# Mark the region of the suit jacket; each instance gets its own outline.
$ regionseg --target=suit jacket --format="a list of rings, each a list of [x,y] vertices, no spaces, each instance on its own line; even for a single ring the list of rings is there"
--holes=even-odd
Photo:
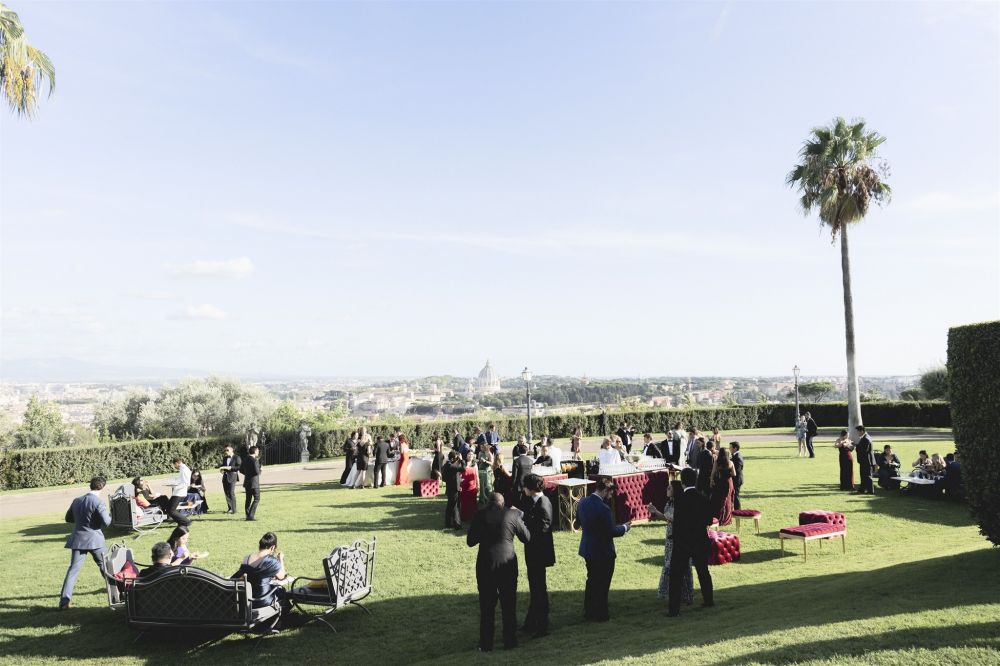
[[[528,566],[539,566],[550,567],[555,564],[555,553],[552,532],[553,514],[552,503],[543,493],[537,500],[531,497],[526,497],[521,507],[524,513],[523,520],[531,536],[531,540],[525,544],[525,559]]]
[[[69,523],[74,523],[74,527],[64,547],[79,550],[95,550],[104,548],[105,541],[102,529],[111,524],[111,516],[106,506],[97,494],[92,491],[74,499],[64,519]]]
[[[685,458],[689,467],[697,468],[699,451],[696,439],[692,438],[687,441],[687,449],[685,454]]]
[[[664,444],[653,441],[652,440],[644,450],[644,454],[649,457],[660,458],[664,458]]]
[[[627,529],[624,525],[614,525],[611,509],[597,494],[591,494],[580,501],[577,508],[577,517],[582,529],[581,539],[578,554],[586,559],[607,560],[615,558],[616,554],[613,538],[620,537],[626,533]]]
[[[230,483],[237,483],[239,480],[239,473],[242,463],[240,456],[234,453],[233,456],[223,456],[219,466],[230,466],[234,468],[230,470],[222,470],[222,478]]]
[[[523,490],[523,483],[525,478],[530,474],[534,462],[532,458],[526,455],[520,455],[512,462],[512,489],[516,494],[520,494]]]
[[[714,463],[714,459],[712,455],[706,448],[699,452],[698,461],[698,480],[697,484],[698,488],[707,490],[709,487],[712,470]]]
[[[660,451],[661,451],[666,462],[677,464],[680,462],[680,442],[669,437],[659,444]]]
[[[855,447],[856,454],[860,465],[866,465],[871,468],[876,464],[873,451],[873,443],[867,431],[858,441]]]
[[[492,503],[477,512],[467,535],[467,545],[471,547],[479,545],[476,564],[477,570],[491,571],[512,565],[516,568],[517,562],[516,553],[513,546],[513,540],[516,536],[522,543],[529,543],[531,534],[523,521],[519,512]]]
[[[731,460],[735,469],[734,485],[738,487],[743,484],[743,476],[744,460],[740,451],[737,451],[732,455]]]
[[[389,462],[389,455],[390,446],[388,442],[383,440],[376,443],[374,447],[374,464],[384,464]]]
[[[818,432],[818,428],[816,422],[810,416],[807,420],[807,434],[811,436],[815,436]]]
[[[623,445],[630,447],[634,433],[634,429],[628,428],[630,429],[619,428],[615,433],[622,439]]]
[[[259,488],[259,477],[261,473],[261,465],[259,459],[249,456],[245,459],[243,459],[240,471],[243,475],[243,485],[247,488]]]
[[[449,461],[442,466],[442,475],[444,479],[446,488],[446,494],[451,495],[459,493],[461,484],[461,478],[465,468],[461,462],[453,463]]]
[[[452,443],[452,450],[459,451],[465,443],[464,438],[460,434],[456,434],[453,438]]]
[[[711,524],[713,517],[708,499],[696,490],[687,488],[674,503],[673,536],[675,546],[680,545],[687,547],[691,552],[702,552],[709,548],[709,539],[707,535],[707,529]]]

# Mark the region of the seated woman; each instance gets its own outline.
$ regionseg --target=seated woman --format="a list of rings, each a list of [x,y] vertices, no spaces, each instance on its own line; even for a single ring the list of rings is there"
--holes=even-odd
[[[912,466],[914,471],[919,472],[925,472],[930,463],[930,459],[926,451],[927,450],[921,450],[918,455],[918,459],[913,462]]]
[[[878,469],[878,480],[879,486],[887,489],[894,490],[899,489],[900,485],[900,481],[891,478],[899,475],[900,462],[898,457],[893,452],[890,445],[886,445],[882,453],[875,456]]]
[[[598,459],[601,466],[617,464],[621,462],[621,458],[616,450],[612,448],[612,440],[609,438],[605,438],[602,442],[598,455]]]
[[[231,578],[245,577],[253,590],[253,607],[269,606],[276,598],[285,613],[291,608],[285,591],[280,583],[288,578],[284,565],[283,553],[277,550],[277,536],[272,532],[267,532],[260,538],[258,551],[245,557],[240,568]]]
[[[194,561],[208,556],[207,552],[200,553],[196,552],[192,552],[188,549],[189,531],[189,526],[179,525],[172,532],[167,542],[171,546],[173,553],[170,563],[171,566],[187,566],[193,563]]]
[[[946,464],[943,458],[938,454],[936,453],[931,456],[929,464],[925,469],[934,478],[941,478],[945,475]]]
[[[205,514],[209,513],[209,507],[207,501],[205,484],[200,470],[194,470],[191,474],[187,497],[187,501],[197,506],[193,512],[196,514]],[[200,505],[196,505],[198,501],[202,501]]]
[[[159,508],[165,512],[169,510],[170,499],[167,495],[154,496],[147,481],[141,477],[137,477],[132,480],[132,484],[134,489],[134,495],[137,505],[142,509],[147,509],[154,506]]]

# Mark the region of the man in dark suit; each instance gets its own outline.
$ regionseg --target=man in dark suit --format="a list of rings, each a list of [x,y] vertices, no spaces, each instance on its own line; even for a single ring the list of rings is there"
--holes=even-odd
[[[807,428],[806,439],[806,444],[810,458],[815,458],[813,441],[818,432],[818,427],[810,412],[805,412]]]
[[[462,529],[459,500],[461,477],[464,470],[464,465],[460,460],[456,451],[450,451],[446,462],[442,467],[441,472],[445,482],[447,502],[445,516],[445,524],[446,528]]]
[[[681,454],[681,440],[678,435],[675,439],[674,434],[668,432],[666,438],[659,444],[659,448],[663,455],[664,460],[668,463],[679,465]]]
[[[521,503],[522,495],[524,488],[524,481],[531,472],[532,467],[534,463],[534,459],[527,455],[527,447],[519,445],[514,451],[515,458],[512,463],[512,483],[511,487],[515,503]]]
[[[465,442],[465,438],[461,435],[458,429],[453,429],[452,449],[461,455],[465,456],[461,451],[462,446]]]
[[[385,487],[386,483],[386,469],[389,458],[390,444],[383,437],[378,437],[374,447],[374,465],[373,488]]]
[[[644,444],[642,454],[648,457],[657,458],[664,458],[663,445],[664,444],[655,442],[653,440],[652,433],[646,432],[643,436]]]
[[[240,471],[243,475],[243,483],[245,491],[245,509],[247,521],[254,521],[256,512],[260,499],[260,486],[259,479],[261,472],[261,465],[259,459],[260,452],[258,447],[250,446],[247,457],[241,461]]]
[[[60,596],[59,609],[71,608],[71,600],[76,581],[86,556],[89,554],[104,575],[104,557],[105,541],[102,529],[111,524],[111,515],[98,494],[105,486],[105,478],[95,477],[90,480],[89,492],[74,499],[65,516],[65,522],[75,524],[71,533],[65,544],[65,548],[71,549],[71,561],[65,577]]]
[[[743,482],[743,478],[744,460],[740,451],[741,444],[737,441],[730,443],[730,459],[734,467],[735,472],[734,481],[733,508],[740,509],[740,493]]]
[[[670,566],[668,616],[677,616],[680,610],[681,590],[684,574],[688,569],[689,559],[696,569],[703,598],[703,606],[708,607],[714,606],[713,586],[708,567],[708,559],[710,547],[707,529],[712,520],[711,509],[708,500],[695,487],[697,475],[694,469],[687,468],[681,471],[681,481],[685,490],[674,501],[673,537],[673,548]]]
[[[860,480],[858,494],[874,494],[874,490],[872,476],[872,471],[875,465],[875,461],[872,441],[863,425],[858,425],[856,428],[859,438],[855,446],[855,450],[860,468]]]
[[[225,448],[221,464],[219,468],[222,475],[222,483],[228,506],[227,514],[236,514],[236,486],[239,481],[239,472],[242,462],[240,457],[234,453],[234,448],[228,444]]]
[[[697,466],[698,472],[697,485],[697,489],[708,498],[711,488],[711,475],[715,460],[713,453],[714,443],[711,439],[706,442],[699,437],[699,444],[703,446],[698,455],[698,462]]]
[[[173,551],[169,543],[165,542],[158,542],[151,547],[151,555],[152,565],[141,570],[137,576],[141,579],[148,579],[156,576],[165,571],[172,569],[171,562],[173,555]]]
[[[627,453],[631,454],[632,440],[635,433],[635,429],[628,426],[627,422],[623,422],[620,427],[616,432],[616,433],[621,439]]]
[[[684,453],[687,466],[697,469],[698,463],[698,458],[700,451],[699,442],[704,442],[703,438],[698,437],[696,428],[690,427],[687,432],[688,432],[687,446],[685,454]]]
[[[476,564],[476,572],[480,609],[480,635],[479,650],[491,651],[493,647],[495,628],[494,624],[497,599],[501,607],[503,639],[505,650],[517,647],[516,629],[516,594],[518,571],[517,557],[513,545],[515,535],[522,543],[529,543],[531,536],[522,519],[521,511],[505,509],[503,495],[494,492],[487,506],[477,512],[467,536],[468,547],[479,546]]]
[[[578,554],[585,559],[587,571],[584,605],[584,617],[586,621],[606,622],[609,618],[608,597],[615,566],[616,552],[613,539],[624,535],[631,527],[630,523],[615,525],[610,508],[606,502],[613,496],[615,488],[614,482],[609,477],[601,477],[597,482],[595,492],[580,501],[577,510],[577,517],[582,529],[581,539]]]
[[[544,482],[541,476],[531,474],[525,480],[526,496],[521,507],[524,521],[532,538],[525,546],[525,556],[530,594],[530,601],[528,610],[522,629],[531,633],[537,638],[547,635],[549,626],[549,599],[547,591],[546,569],[555,565],[555,554],[552,534],[553,512],[551,501],[543,494]]]

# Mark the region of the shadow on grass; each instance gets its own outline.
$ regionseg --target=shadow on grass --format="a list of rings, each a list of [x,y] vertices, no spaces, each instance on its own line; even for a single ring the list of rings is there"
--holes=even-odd
[[[833,660],[857,656],[871,650],[902,651],[918,646],[930,649],[978,645],[996,638],[999,623],[972,618],[933,630],[895,631],[868,637],[832,636],[774,648],[770,652],[729,656],[740,639],[778,631],[826,625],[830,623],[876,621],[879,617],[994,603],[1000,579],[1000,552],[981,550],[857,573],[835,573],[717,590],[715,609],[685,608],[679,618],[667,619],[653,589],[611,590],[611,623],[594,625],[582,622],[582,590],[552,592],[552,635],[536,642],[526,638],[516,657],[547,663],[575,663],[643,656],[667,649],[704,647],[733,665],[751,660],[782,664],[814,655]],[[232,639],[203,647],[198,654],[212,663],[241,663],[265,659],[278,663],[327,661],[333,652],[345,664],[370,660],[374,650],[385,663],[441,662],[464,663],[478,659],[474,651],[478,634],[477,602],[473,579],[467,580],[468,593],[392,596],[400,571],[383,563],[376,572],[376,592],[368,605],[372,617],[352,607],[331,616],[338,633],[314,624],[266,638],[254,652],[252,642]],[[135,633],[125,626],[123,614],[100,608],[83,608],[60,612],[49,606],[30,604],[0,614],[0,626],[6,635],[5,653],[16,660],[100,658],[105,660],[130,659],[156,665],[202,645],[202,639],[179,632],[151,632],[134,644]],[[726,624],[724,636],[706,645],[705,621]],[[949,584],[910,590],[901,583],[914,580],[942,580]],[[482,658],[491,663],[509,661],[514,655],[502,651]],[[518,602],[520,619],[526,609],[526,584],[522,578]]]

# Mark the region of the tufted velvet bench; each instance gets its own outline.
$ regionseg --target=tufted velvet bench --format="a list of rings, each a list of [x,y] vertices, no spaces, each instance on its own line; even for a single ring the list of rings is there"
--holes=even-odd
[[[412,494],[416,497],[437,497],[439,494],[439,480],[425,479],[427,480],[414,480],[412,486]]]
[[[737,535],[725,532],[717,531],[708,531],[710,543],[709,565],[722,565],[740,559],[740,541]]]
[[[822,523],[838,526],[846,529],[846,518],[844,513],[821,510],[812,510],[799,513],[799,525]]]
[[[846,552],[846,519],[843,513],[823,511],[807,511],[799,514],[800,525],[779,529],[779,536],[782,554],[784,553],[784,541],[789,538],[803,541],[803,549],[804,561],[807,561],[807,542],[815,540],[819,540],[821,547],[824,540],[840,538],[842,543],[843,552]]]
[[[732,514],[736,522],[736,529],[738,533],[740,530],[740,523],[741,519],[753,520],[754,521],[756,533],[760,535],[760,522],[762,515],[762,511],[751,509],[735,509]],[[800,525],[802,523],[800,515]]]

